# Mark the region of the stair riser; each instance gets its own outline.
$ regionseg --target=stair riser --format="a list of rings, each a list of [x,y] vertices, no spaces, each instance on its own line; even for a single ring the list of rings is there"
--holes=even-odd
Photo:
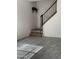
[[[32,33],[31,32],[30,36],[42,36],[42,34],[38,33],[40,34]]]
[[[33,32],[30,33],[33,34],[42,34],[44,33]]]
[[[36,37],[34,36],[39,37],[43,35],[31,35],[29,36],[33,36]]]

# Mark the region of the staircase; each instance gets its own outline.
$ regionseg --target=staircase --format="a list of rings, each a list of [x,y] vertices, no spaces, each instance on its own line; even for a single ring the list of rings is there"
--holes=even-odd
[[[38,28],[34,28],[36,29],[32,29],[30,36],[33,37],[42,37],[43,32],[42,29]]]
[[[39,28],[32,29],[30,36],[38,37],[42,37],[43,33],[43,27],[46,22],[57,13],[57,0],[55,0],[51,6],[45,11],[47,12],[43,12],[45,13],[40,16],[41,21],[40,19],[41,23],[41,27]],[[52,25],[51,24],[51,26],[52,26]],[[41,30],[41,28],[42,28],[42,29]]]

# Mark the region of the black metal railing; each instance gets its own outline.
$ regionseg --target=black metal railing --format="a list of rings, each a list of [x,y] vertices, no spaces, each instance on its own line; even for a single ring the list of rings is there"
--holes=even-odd
[[[53,4],[45,11],[47,12],[43,12],[45,13],[40,16],[41,18],[41,27],[52,17],[57,13],[57,0],[55,0]]]

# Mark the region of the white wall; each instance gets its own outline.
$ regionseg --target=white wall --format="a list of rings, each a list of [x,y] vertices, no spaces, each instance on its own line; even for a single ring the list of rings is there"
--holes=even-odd
[[[37,28],[37,12],[33,12],[33,27],[36,28]],[[37,5],[36,2],[32,2],[34,8],[35,6],[37,9]]]
[[[59,0],[57,0],[57,13],[53,16],[55,17],[52,17],[43,27],[43,29],[44,33],[43,31],[44,36],[51,37],[61,37],[61,15],[59,14],[61,14],[60,10],[61,10],[60,6],[61,8],[60,4],[61,6],[61,1]],[[51,3],[52,4],[54,0],[44,0],[37,3],[37,4],[39,8],[38,19],[38,23],[40,19],[40,17],[39,16],[45,12],[49,7],[50,5],[51,7]],[[38,25],[40,26],[40,22]]]
[[[33,18],[32,9],[31,9],[33,5],[32,4],[32,3],[25,0],[17,0],[17,39],[20,39],[29,35],[31,30],[33,27]]]

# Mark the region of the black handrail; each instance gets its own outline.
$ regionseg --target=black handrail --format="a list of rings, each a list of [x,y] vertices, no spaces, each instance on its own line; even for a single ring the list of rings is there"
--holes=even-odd
[[[53,6],[57,3],[57,0],[55,1],[54,2],[46,11],[47,12],[45,12],[40,16],[41,18],[41,27],[53,16],[57,13],[57,9],[45,22],[43,22],[43,17],[52,7]]]
[[[56,0],[46,11],[46,12],[44,12],[45,13],[41,15],[43,15],[47,12],[48,11],[49,11],[52,6],[58,1]]]
[[[42,25],[42,26],[53,16],[58,12],[56,11],[57,12],[53,12],[55,13],[51,15]]]

